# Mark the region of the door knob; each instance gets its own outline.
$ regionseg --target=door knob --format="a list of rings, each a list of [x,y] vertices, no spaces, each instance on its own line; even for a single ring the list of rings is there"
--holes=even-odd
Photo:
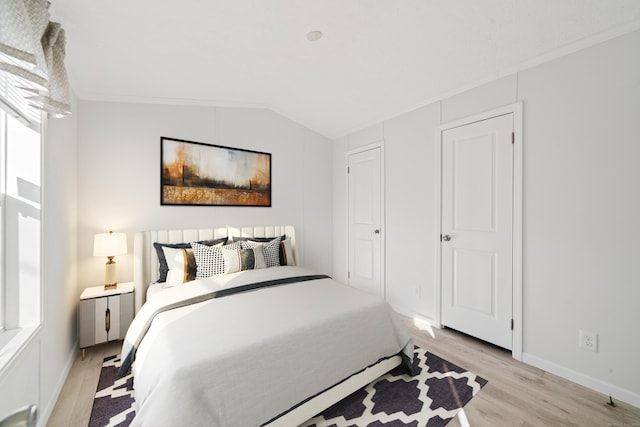
[[[442,241],[446,241],[447,242],[451,240],[451,236],[449,235],[443,235],[442,237]]]
[[[380,234],[380,229],[376,229],[372,232],[375,234]]]

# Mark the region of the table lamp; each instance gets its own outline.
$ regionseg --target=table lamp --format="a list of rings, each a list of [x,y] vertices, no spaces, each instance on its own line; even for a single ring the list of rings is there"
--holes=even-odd
[[[96,234],[94,238],[94,243],[93,256],[105,256],[108,258],[105,269],[105,283],[104,288],[105,290],[117,288],[116,269],[116,264],[113,258],[118,255],[123,255],[127,253],[127,248],[126,233],[114,233],[110,231],[107,233]]]

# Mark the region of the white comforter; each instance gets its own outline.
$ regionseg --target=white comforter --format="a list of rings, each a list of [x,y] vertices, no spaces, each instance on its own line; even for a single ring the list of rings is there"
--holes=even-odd
[[[267,422],[298,404],[383,358],[403,352],[411,358],[413,351],[410,336],[383,299],[359,291],[330,279],[321,279],[277,286],[217,298],[164,312],[156,316],[138,347],[134,367],[136,414],[131,426],[257,426]],[[315,274],[299,267],[274,267],[199,280],[163,291],[147,301],[134,320],[125,338],[122,354],[123,359],[144,328],[147,316],[163,304],[219,289],[283,277]]]

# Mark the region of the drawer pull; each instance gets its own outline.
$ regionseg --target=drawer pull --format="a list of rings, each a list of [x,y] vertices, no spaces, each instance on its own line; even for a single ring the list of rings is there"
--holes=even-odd
[[[105,313],[105,329],[107,333],[109,333],[111,325],[110,318],[111,317],[110,315],[111,313],[109,308],[108,307]]]

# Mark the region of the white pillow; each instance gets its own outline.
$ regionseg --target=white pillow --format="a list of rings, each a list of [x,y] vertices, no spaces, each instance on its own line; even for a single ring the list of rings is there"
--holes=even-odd
[[[177,285],[194,279],[196,277],[189,278],[189,256],[186,249],[180,248],[175,248],[163,247],[162,250],[164,253],[168,268],[168,271],[165,283],[169,285]],[[193,252],[191,249],[191,257],[193,257]],[[195,268],[195,259],[194,258],[193,263]],[[195,269],[193,271],[195,274]]]
[[[240,271],[266,268],[262,245],[251,248],[241,249],[222,249],[224,260],[224,270],[225,274],[233,273]]]
[[[284,259],[280,259],[280,264],[282,265],[295,266],[296,264],[293,253],[291,245],[291,240],[290,238],[286,238],[281,244],[283,245],[284,249],[283,253],[284,257]]]

